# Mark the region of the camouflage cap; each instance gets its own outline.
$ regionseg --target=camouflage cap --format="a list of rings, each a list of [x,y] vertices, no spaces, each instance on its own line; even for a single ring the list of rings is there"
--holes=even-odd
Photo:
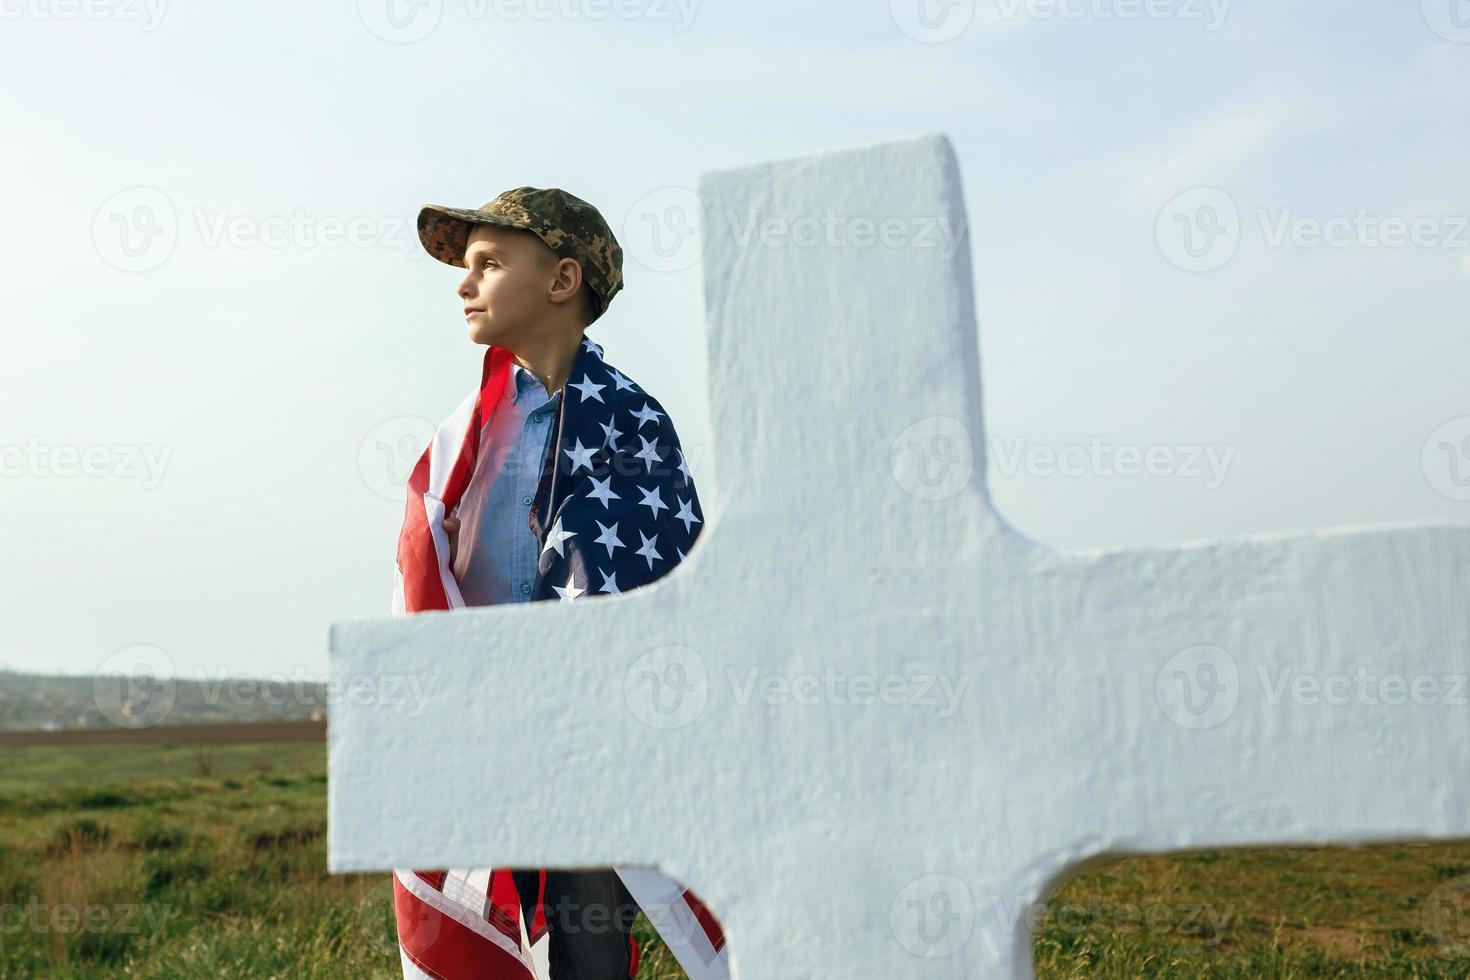
[[[599,303],[592,320],[596,320],[623,285],[622,250],[600,212],[590,204],[558,188],[544,189],[526,186],[507,191],[475,211],[431,204],[422,207],[417,220],[419,238],[427,251],[438,260],[464,269],[464,255],[470,227],[477,224],[523,229],[535,234],[560,257],[578,260],[584,280],[595,294]]]

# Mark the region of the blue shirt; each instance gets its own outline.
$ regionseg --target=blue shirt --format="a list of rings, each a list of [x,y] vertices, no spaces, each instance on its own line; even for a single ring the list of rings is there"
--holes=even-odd
[[[461,523],[454,573],[467,606],[529,601],[538,566],[540,544],[530,529],[528,521],[562,391],[548,397],[540,379],[513,361],[503,397],[484,429],[476,469],[457,510]]]

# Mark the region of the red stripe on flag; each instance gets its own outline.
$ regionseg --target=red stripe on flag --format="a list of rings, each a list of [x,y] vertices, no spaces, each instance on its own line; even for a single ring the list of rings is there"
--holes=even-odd
[[[427,515],[425,497],[438,489],[430,486],[433,465],[431,440],[411,472],[407,488],[404,522],[399,536],[397,562],[403,578],[404,609],[407,613],[450,609],[450,604],[440,572],[441,562]],[[492,346],[487,349],[482,365],[482,377],[476,405],[449,467],[444,489],[436,495],[444,503],[445,514],[452,513],[464,495],[473,474],[479,450],[481,433],[487,414],[492,415],[502,396],[509,376],[512,353],[505,349]]]
[[[515,941],[519,943],[521,917],[520,898],[510,871],[505,869],[494,869],[491,873],[491,879],[488,898],[498,920],[497,926]],[[508,928],[500,923],[508,924]]]
[[[403,579],[404,607],[407,612],[449,609],[449,603],[439,576],[438,556],[428,522],[424,498],[428,487],[431,446],[425,449],[410,475],[403,525],[398,542],[397,563]]]
[[[393,880],[396,916],[401,946],[405,954],[419,969],[440,980],[534,980],[524,963],[490,940],[424,902],[405,888],[395,875]]]
[[[717,952],[721,951],[726,941],[722,929],[717,920],[691,889],[684,889],[683,896],[686,902],[695,915],[712,947]]]
[[[528,934],[532,943],[536,942],[549,928],[545,915],[545,896],[547,877],[545,868],[539,870],[538,881],[538,893],[535,908],[535,913],[527,927]]]

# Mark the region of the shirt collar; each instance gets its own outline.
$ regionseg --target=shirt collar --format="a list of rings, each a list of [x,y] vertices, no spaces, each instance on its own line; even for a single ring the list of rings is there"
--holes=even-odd
[[[518,403],[522,389],[529,389],[533,386],[542,388],[541,381],[531,372],[523,368],[519,363],[512,361],[510,382],[507,386],[510,402]],[[544,402],[545,405],[553,405],[560,396],[561,392],[559,391]]]

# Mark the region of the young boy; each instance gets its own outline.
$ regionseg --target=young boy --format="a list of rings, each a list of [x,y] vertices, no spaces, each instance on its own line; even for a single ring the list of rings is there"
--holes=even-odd
[[[418,215],[419,238],[432,256],[466,271],[457,288],[471,341],[487,346],[479,388],[439,430],[412,473],[398,555],[395,612],[553,599],[570,601],[637,588],[665,574],[683,558],[701,530],[702,511],[672,423],[659,402],[608,363],[584,332],[622,287],[622,250],[598,210],[558,188],[519,187],[474,210],[427,206]],[[628,933],[638,908],[615,871],[556,872],[471,870],[394,872],[395,903],[405,977],[534,977],[523,938],[533,943],[546,932],[551,980],[627,980],[637,957]]]

